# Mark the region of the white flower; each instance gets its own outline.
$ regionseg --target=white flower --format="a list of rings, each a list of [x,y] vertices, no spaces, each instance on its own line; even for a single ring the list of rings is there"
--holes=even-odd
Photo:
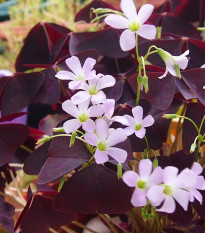
[[[189,53],[189,50],[185,51],[182,55],[178,56],[172,56],[171,54],[164,50],[160,48],[157,48],[157,51],[158,53],[165,63],[166,67],[166,71],[165,72],[162,76],[158,77],[160,79],[164,78],[168,73],[168,72],[172,74],[173,76],[181,78],[180,69],[181,69],[185,70],[188,64],[188,58],[186,57]]]
[[[91,145],[96,146],[97,148],[95,153],[94,156],[95,159],[97,164],[101,164],[107,162],[109,159],[108,155],[112,157],[114,159],[119,163],[123,163],[125,162],[127,157],[127,153],[125,150],[115,147],[114,146],[126,140],[127,136],[124,130],[120,128],[114,129],[109,129],[107,124],[105,120],[103,119],[98,119],[96,122],[96,133],[91,132],[87,132],[84,136],[85,141]]]
[[[83,83],[87,80],[94,78],[96,75],[96,71],[94,70],[92,70],[97,61],[92,58],[87,58],[85,61],[84,65],[82,67],[79,58],[75,56],[73,56],[65,60],[67,66],[69,67],[72,72],[66,71],[63,70],[58,72],[55,76],[56,77],[62,80],[71,80],[69,83],[69,88],[72,89],[77,89],[81,87],[82,83]]]
[[[156,35],[156,27],[153,25],[144,24],[153,12],[154,6],[150,4],[146,4],[142,6],[137,14],[136,8],[134,4],[133,0],[121,0],[121,8],[125,16],[125,17],[120,15],[112,14],[108,16],[105,18],[105,22],[109,25],[114,28],[121,29],[125,29],[121,35],[120,40],[120,45],[123,51],[127,51],[132,49],[135,47],[136,43],[136,34],[137,34],[144,38],[149,39],[154,39]]]
[[[145,135],[146,131],[145,127],[148,127],[154,124],[154,118],[150,115],[146,116],[143,120],[143,109],[141,106],[137,106],[133,108],[132,111],[134,117],[132,117],[129,115],[124,115],[128,122],[128,124],[125,124],[123,121],[123,124],[129,126],[124,130],[126,131],[128,136],[132,135],[134,132],[136,136],[142,139]]]
[[[62,109],[68,113],[70,115],[76,118],[77,119],[71,119],[67,121],[63,124],[63,127],[66,133],[70,133],[75,131],[81,126],[86,131],[91,131],[91,132],[95,130],[95,122],[89,118],[92,117],[97,117],[102,116],[104,112],[104,109],[103,105],[90,106],[92,107],[88,108],[88,107],[90,103],[90,100],[88,100],[78,105],[78,108],[77,106],[73,104],[71,100],[68,100],[62,103]]]
[[[79,89],[83,89],[83,91],[80,91],[75,94],[71,99],[75,105],[81,103],[86,100],[91,99],[92,104],[96,104],[103,103],[106,101],[106,96],[102,90],[102,89],[113,86],[115,85],[116,81],[114,77],[110,75],[104,75],[100,74],[98,75],[92,79],[88,80],[88,85],[87,83],[83,83]]]

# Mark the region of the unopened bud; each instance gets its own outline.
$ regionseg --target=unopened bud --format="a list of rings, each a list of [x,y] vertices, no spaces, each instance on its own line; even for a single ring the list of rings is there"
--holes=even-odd
[[[142,85],[144,86],[145,92],[146,94],[149,90],[148,82],[148,78],[145,74],[145,76],[143,76],[142,81]]]
[[[159,167],[158,166],[158,159],[155,155],[155,157],[153,161],[153,168]]]
[[[190,152],[191,153],[193,153],[196,149],[196,143],[194,143],[191,145]]]
[[[72,147],[75,141],[77,133],[76,132],[75,130],[72,134],[70,141],[69,147]]]
[[[122,177],[122,164],[120,163],[118,163],[117,168],[117,173],[118,179],[121,179]]]
[[[47,137],[44,137],[36,142],[37,145],[43,143],[48,142],[46,141],[50,141],[51,137],[49,136],[45,136]]]
[[[174,114],[165,114],[164,113],[163,118],[167,119],[171,119],[178,118],[178,115]]]

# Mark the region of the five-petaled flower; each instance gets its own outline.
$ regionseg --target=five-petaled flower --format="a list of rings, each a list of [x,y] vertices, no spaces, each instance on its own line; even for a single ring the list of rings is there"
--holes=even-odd
[[[126,118],[128,122],[127,126],[129,126],[125,128],[125,132],[126,131],[128,136],[132,135],[134,132],[136,136],[142,139],[145,135],[146,131],[145,127],[148,127],[154,124],[154,118],[150,115],[146,116],[143,120],[143,109],[141,106],[137,106],[133,108],[132,111],[134,117],[132,117],[129,115],[124,115],[125,119]]]
[[[55,76],[59,79],[64,80],[71,80],[69,83],[69,88],[72,89],[76,89],[80,88],[83,83],[85,83],[85,81],[94,78],[96,75],[96,71],[92,69],[96,63],[96,60],[92,58],[87,58],[85,61],[83,66],[82,67],[79,58],[75,56],[73,56],[65,60],[66,64],[72,72],[63,70],[58,72]]]
[[[126,140],[127,138],[126,132],[122,129],[121,128],[113,129],[109,129],[109,128],[105,120],[101,118],[96,121],[96,132],[87,132],[84,136],[85,141],[91,145],[96,147],[97,148],[94,155],[95,160],[97,164],[101,164],[107,162],[109,159],[108,155],[112,157],[115,160],[120,163],[124,163],[125,162],[127,157],[127,153],[125,150],[115,147],[114,146]]]
[[[104,111],[104,107],[103,105],[99,105],[91,106],[89,109],[90,100],[87,100],[77,106],[73,104],[71,100],[68,100],[62,103],[62,109],[70,115],[76,118],[77,119],[71,119],[66,121],[63,125],[63,127],[66,133],[70,133],[75,131],[82,126],[82,128],[86,131],[94,131],[95,129],[95,122],[91,119],[89,118],[94,117],[98,117],[103,115]]]
[[[120,37],[120,45],[122,49],[122,50],[126,51],[130,50],[134,48],[136,44],[136,38],[137,34],[144,38],[149,39],[154,39],[156,35],[156,27],[153,25],[144,24],[148,19],[152,13],[154,8],[154,6],[150,4],[146,4],[141,7],[138,13],[137,12],[133,0],[121,0],[121,8],[125,16],[113,14],[110,15],[105,18],[105,22],[109,25],[114,28],[121,29],[127,29],[125,30],[124,30]]]
[[[189,50],[185,51],[182,55],[178,56],[172,56],[171,54],[164,50],[160,48],[157,48],[157,51],[158,53],[165,63],[166,67],[165,73],[161,76],[157,78],[161,79],[164,78],[168,73],[168,72],[172,74],[172,75],[176,77],[181,78],[180,69],[186,69],[186,68],[188,64],[188,58],[186,57],[189,53]]]
[[[163,178],[163,171],[161,167],[156,168],[152,171],[153,166],[151,160],[147,159],[145,159],[140,161],[139,166],[139,176],[136,172],[132,171],[128,171],[124,173],[122,178],[125,183],[129,186],[131,187],[135,187],[131,200],[132,205],[136,207],[145,206],[147,203],[147,192],[152,185],[157,185],[161,183]],[[160,203],[156,202],[152,202],[153,206],[156,206]]]

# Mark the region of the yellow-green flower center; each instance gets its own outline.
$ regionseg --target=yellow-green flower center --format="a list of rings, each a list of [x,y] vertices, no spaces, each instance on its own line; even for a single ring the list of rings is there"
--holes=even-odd
[[[94,95],[98,94],[98,91],[96,87],[91,87],[89,90],[90,95]]]
[[[86,113],[81,113],[78,117],[79,121],[82,122],[86,122],[89,118],[88,114]]]
[[[143,180],[138,180],[137,185],[138,188],[141,189],[145,189],[147,184],[147,182]]]
[[[76,81],[84,80],[85,77],[82,75],[81,77],[81,75],[77,77]]]
[[[135,130],[140,130],[142,128],[142,124],[136,124],[135,126]]]
[[[107,150],[107,146],[105,142],[100,141],[97,146],[97,148],[101,151],[106,151]]]
[[[139,30],[140,26],[140,24],[135,22],[133,22],[129,25],[129,29],[134,32]]]
[[[165,195],[171,195],[172,193],[172,189],[170,185],[165,185],[164,190],[165,191],[163,191]]]

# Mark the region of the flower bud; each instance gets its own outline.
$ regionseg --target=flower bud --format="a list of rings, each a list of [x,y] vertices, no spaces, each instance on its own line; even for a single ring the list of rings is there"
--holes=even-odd
[[[196,149],[196,143],[194,143],[191,145],[190,152],[191,153],[193,153]]]
[[[163,118],[167,119],[171,119],[178,118],[178,115],[176,114],[165,114],[164,113]]]
[[[46,136],[36,142],[37,145],[42,143],[46,143],[44,142],[50,141],[51,137],[50,136]]]
[[[146,94],[149,90],[148,81],[148,78],[145,74],[142,79],[142,85],[144,86],[145,92]]]

